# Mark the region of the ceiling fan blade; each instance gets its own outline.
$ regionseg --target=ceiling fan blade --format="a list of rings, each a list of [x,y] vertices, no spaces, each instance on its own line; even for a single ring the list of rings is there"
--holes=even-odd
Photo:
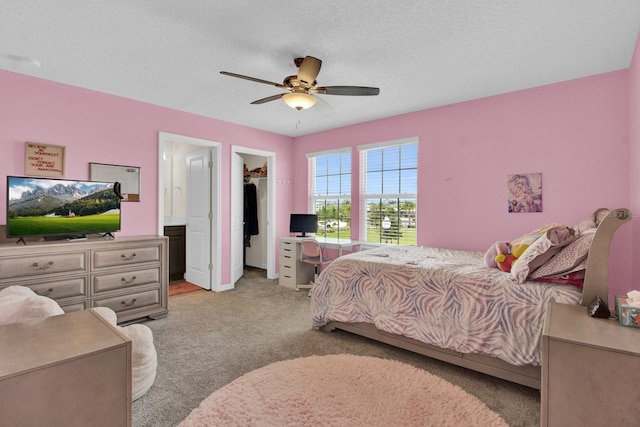
[[[282,98],[283,95],[284,97],[284,94],[277,94],[279,95],[275,95],[264,98],[251,102],[251,104],[261,104],[272,101]]]
[[[313,86],[320,71],[321,66],[322,62],[321,60],[311,56],[306,56],[298,68],[298,72],[297,76],[299,81],[308,88]]]
[[[238,74],[224,71],[220,71],[220,74],[228,76],[234,77],[251,81],[270,85],[280,88],[286,88],[281,83],[277,83],[256,78]]]
[[[318,87],[310,90],[309,93],[316,93],[328,95],[336,95],[359,96],[374,96],[379,94],[380,90],[379,88],[373,87],[347,86],[329,86],[325,87]]]

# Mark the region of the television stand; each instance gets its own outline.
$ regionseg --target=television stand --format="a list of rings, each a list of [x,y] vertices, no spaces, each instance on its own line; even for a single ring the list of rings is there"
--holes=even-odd
[[[107,239],[107,240],[111,240],[115,239],[114,235],[110,232],[107,232],[103,234],[102,233],[101,237]]]
[[[108,307],[114,310],[120,323],[146,318],[158,318],[166,316],[168,309],[168,245],[166,236],[124,236],[114,240],[91,238],[81,241],[30,242],[27,237],[28,246],[0,244],[0,290],[12,285],[27,286],[37,293],[53,299],[66,311],[84,310],[93,307]],[[0,414],[0,426],[4,424]],[[0,386],[0,401],[3,392]],[[0,347],[5,344],[0,339]]]
[[[24,237],[20,237],[17,241],[16,244],[18,245],[21,241],[25,247],[27,243],[26,242],[24,239]]]

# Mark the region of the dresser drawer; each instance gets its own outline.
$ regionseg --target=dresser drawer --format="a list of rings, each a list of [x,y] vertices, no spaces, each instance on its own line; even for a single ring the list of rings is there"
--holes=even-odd
[[[87,271],[86,252],[82,252],[39,254],[16,257],[8,257],[0,259],[0,279],[22,278],[59,273],[80,272]]]
[[[279,263],[280,267],[285,266],[291,267],[295,267],[297,259],[292,256],[285,255],[281,255],[279,258]]]
[[[295,263],[293,266],[289,265],[285,265],[281,264],[280,267],[279,275],[281,278],[284,277],[292,277],[295,279],[296,274],[295,267],[296,269]]]
[[[161,301],[160,288],[146,291],[133,293],[116,297],[97,299],[93,300],[93,307],[108,307],[112,309],[117,313],[133,310],[141,308],[161,307]]]
[[[108,291],[143,285],[151,283],[160,283],[161,277],[161,268],[159,267],[140,270],[124,271],[116,273],[104,274],[97,274],[93,276],[93,283],[92,290],[94,295]]]
[[[160,245],[156,245],[154,246],[138,247],[126,248],[114,250],[93,250],[93,267],[96,268],[119,266],[139,263],[152,262],[161,262],[162,250]]]
[[[77,311],[81,311],[90,308],[87,306],[88,302],[87,300],[84,301],[66,304],[62,303],[59,304],[65,313],[73,312]]]
[[[296,283],[295,277],[288,276],[284,275],[281,273],[279,277],[279,285],[294,288],[296,288],[297,284]]]
[[[86,276],[63,279],[59,279],[43,282],[33,282],[23,284],[33,290],[36,294],[50,298],[57,301],[63,299],[78,297],[87,297],[87,280]]]
[[[280,241],[279,244],[279,249],[280,255],[290,255],[295,256],[296,250],[296,242],[284,241]]]

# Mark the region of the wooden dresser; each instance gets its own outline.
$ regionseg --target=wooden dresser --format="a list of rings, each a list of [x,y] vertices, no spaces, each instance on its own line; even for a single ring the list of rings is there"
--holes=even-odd
[[[98,426],[132,426],[132,342],[114,327],[92,310],[71,313],[0,326],[0,421],[1,426],[47,426],[51,427]]]
[[[45,242],[0,245],[0,289],[12,285],[27,286],[39,294],[56,300],[65,312],[77,311],[95,307],[109,307],[117,313],[119,323],[148,317],[153,318],[165,317],[168,312],[168,238],[163,236],[139,236],[135,237],[120,237],[113,240],[98,238],[81,241]]]
[[[640,329],[620,326],[617,320],[592,318],[587,315],[587,307],[550,303],[547,309],[542,341],[543,357],[541,397],[541,426],[625,426],[640,425],[640,393],[638,389],[640,382]]]

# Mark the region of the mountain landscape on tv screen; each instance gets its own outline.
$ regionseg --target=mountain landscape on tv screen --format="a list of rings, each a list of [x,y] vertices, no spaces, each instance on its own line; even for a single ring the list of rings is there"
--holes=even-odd
[[[8,184],[7,231],[9,237],[60,235],[76,236],[91,233],[111,233],[120,229],[120,199],[116,194],[111,183],[83,181],[68,181],[48,179],[9,177]]]
[[[70,211],[76,216],[81,216],[104,212],[110,209],[119,209],[119,200],[112,188],[105,184],[93,186],[87,191],[74,184],[64,184],[58,183],[48,189],[37,185],[30,189],[22,192],[19,199],[10,199],[8,208],[12,217],[21,216],[43,216],[47,215],[68,216]]]

